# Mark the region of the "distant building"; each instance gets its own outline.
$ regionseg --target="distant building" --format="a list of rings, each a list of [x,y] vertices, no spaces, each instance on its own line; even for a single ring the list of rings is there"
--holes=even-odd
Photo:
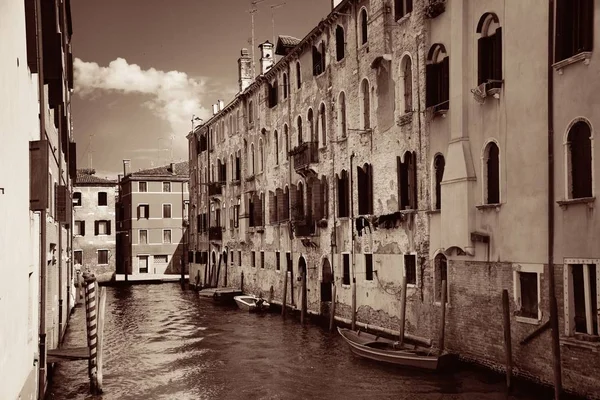
[[[97,177],[93,169],[78,170],[73,196],[74,215],[73,236],[73,260],[75,268],[82,272],[87,271],[94,273],[100,282],[110,280],[116,269],[116,236],[115,231],[116,181]]]
[[[161,167],[129,173],[129,161],[124,161],[126,175],[119,181],[119,200],[117,208],[117,274],[179,274],[185,260],[184,254],[187,250],[184,240],[186,236],[189,198],[188,193],[188,183],[189,177],[188,162],[174,163]]]

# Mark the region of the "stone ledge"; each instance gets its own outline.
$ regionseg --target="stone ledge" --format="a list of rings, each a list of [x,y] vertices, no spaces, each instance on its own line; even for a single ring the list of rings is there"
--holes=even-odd
[[[568,66],[582,61],[585,65],[589,65],[592,54],[591,50],[586,52],[582,52],[568,58],[552,64],[552,67],[558,71],[559,75],[563,75],[563,69]]]
[[[565,200],[561,200],[557,201],[557,203],[563,210],[567,209],[569,205],[583,204],[587,204],[590,209],[593,209],[595,200],[595,197],[585,197],[583,198],[569,199]]]

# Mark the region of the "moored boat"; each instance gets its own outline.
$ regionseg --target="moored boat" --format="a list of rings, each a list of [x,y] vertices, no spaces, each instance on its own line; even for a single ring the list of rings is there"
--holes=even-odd
[[[239,296],[235,296],[234,299],[239,308],[246,311],[250,312],[254,312],[267,310],[271,305],[263,299],[259,297],[252,295],[241,295]]]

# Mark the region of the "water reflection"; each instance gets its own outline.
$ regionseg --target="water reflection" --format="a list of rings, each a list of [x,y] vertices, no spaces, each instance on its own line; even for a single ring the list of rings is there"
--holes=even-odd
[[[527,392],[521,389],[510,396],[505,393],[503,377],[463,368],[446,374],[435,374],[392,367],[354,357],[337,333],[331,334],[316,326],[300,326],[294,318],[283,319],[277,314],[251,315],[232,308],[215,306],[210,300],[200,299],[193,291],[183,291],[176,283],[153,286],[138,286],[107,289],[107,315],[105,329],[104,395],[98,399],[325,399],[509,399],[549,398],[546,393]],[[88,394],[87,362],[71,362],[57,367],[48,398],[57,400],[94,398]],[[85,343],[83,309],[78,308],[72,319],[64,346],[77,346]]]

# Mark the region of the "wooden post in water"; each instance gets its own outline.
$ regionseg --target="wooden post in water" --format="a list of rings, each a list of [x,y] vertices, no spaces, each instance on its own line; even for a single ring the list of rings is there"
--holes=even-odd
[[[97,318],[96,295],[96,277],[92,274],[84,273],[83,276],[85,284],[85,299],[86,321],[86,325],[87,339],[90,356],[88,363],[88,370],[90,381],[90,392],[93,394],[97,394]]]
[[[240,290],[243,294],[244,288],[244,274],[242,270],[241,274],[240,289]]]
[[[306,267],[305,267],[301,275],[302,290],[301,295],[301,324],[304,324],[306,318],[307,306],[307,295],[306,291],[307,289],[306,282],[307,276]]]
[[[445,329],[446,307],[447,289],[446,284],[446,280],[442,280],[441,285],[442,283],[441,290],[441,319],[440,326],[439,349],[439,353],[441,356],[444,350],[445,334]]]
[[[102,393],[103,371],[103,354],[104,332],[105,311],[106,301],[106,288],[102,287],[100,290],[99,304],[98,311],[98,325],[97,330],[98,334],[97,353],[97,393]]]
[[[511,386],[512,370],[512,350],[511,335],[510,318],[509,297],[508,290],[504,289],[502,293],[503,324],[504,333],[504,337],[506,356],[506,381],[507,387],[510,391]]]
[[[352,277],[352,296],[351,300],[352,308],[351,328],[354,332],[355,329],[356,321],[356,281],[355,277]]]
[[[407,287],[407,283],[405,274],[403,272],[402,277],[401,302],[400,303],[400,324],[399,333],[400,331],[399,342],[400,346],[402,345],[404,340],[405,322],[406,307]]]
[[[282,317],[284,317],[285,319],[286,313],[287,293],[287,292],[288,273],[287,268],[283,273],[284,279],[283,290],[282,309]]]
[[[329,331],[333,331],[334,326],[335,322],[336,299],[336,287],[334,283],[332,283],[332,300],[330,312]]]

